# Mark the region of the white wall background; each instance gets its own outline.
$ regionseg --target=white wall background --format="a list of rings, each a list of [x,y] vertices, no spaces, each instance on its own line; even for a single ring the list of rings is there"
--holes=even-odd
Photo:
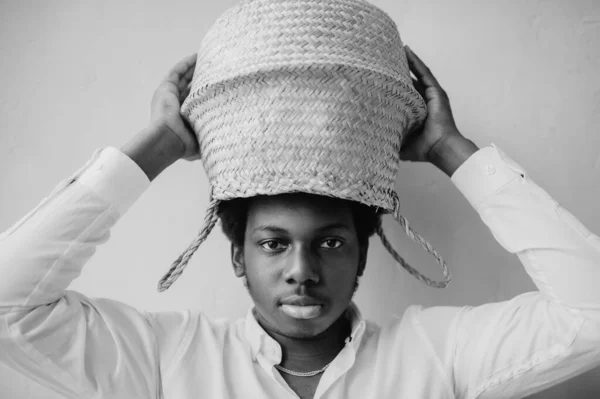
[[[209,1],[205,0],[136,1],[2,0],[0,8],[0,231],[5,229],[39,202],[59,180],[73,173],[98,147],[119,146],[148,123],[150,97],[161,78],[176,61],[197,49],[206,30],[234,0]],[[403,39],[425,59],[450,94],[457,121],[463,133],[482,146],[494,141],[528,171],[532,177],[593,231],[600,232],[600,214],[597,210],[600,186],[600,2],[592,0],[487,1],[467,0],[374,0],[397,22]],[[208,185],[200,163],[178,163],[162,174],[115,228],[110,242],[101,248],[72,287],[88,295],[111,297],[148,310],[190,307],[214,316],[240,317],[251,304],[245,290],[231,272],[228,244],[220,231],[215,231],[195,256],[182,278],[167,293],[157,294],[156,282],[199,230],[207,202]],[[535,288],[516,258],[504,252],[445,175],[428,165],[403,164],[397,184],[406,217],[446,257],[455,278],[446,290],[428,288],[397,268],[377,240],[373,239],[367,271],[356,298],[367,317],[380,322],[414,302],[428,306],[476,304],[504,300]],[[600,369],[596,369],[534,397],[539,398],[600,398]],[[54,398],[47,390],[0,366],[0,397]],[[439,270],[417,245],[408,241],[392,223],[387,223],[390,233],[407,257],[427,275],[440,277]]]

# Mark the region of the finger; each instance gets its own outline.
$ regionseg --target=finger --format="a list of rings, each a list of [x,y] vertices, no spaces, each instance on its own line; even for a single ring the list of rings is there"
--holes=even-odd
[[[405,46],[407,58],[409,65],[411,71],[422,84],[426,87],[440,87],[439,83],[431,71],[423,61],[407,46]]]
[[[194,63],[186,72],[181,78],[179,84],[179,90],[182,91],[186,90],[189,85],[190,85],[194,75],[195,69],[195,60]]]
[[[401,161],[416,161],[418,157],[417,156],[413,147],[408,143],[410,142],[403,142],[399,153]]]
[[[189,82],[186,87],[182,90],[180,90],[180,94],[179,99],[180,103],[184,103],[183,102],[188,96],[191,90],[191,82]]]
[[[190,70],[193,72],[196,60],[197,54],[194,53],[187,56],[180,61],[169,71],[165,80],[178,86],[180,81]]]
[[[413,85],[417,91],[421,96],[425,98],[425,88],[421,82],[416,79],[412,78],[412,81]]]
[[[405,161],[415,161],[416,159],[416,157],[412,151],[405,149],[401,149],[400,154],[400,160]]]

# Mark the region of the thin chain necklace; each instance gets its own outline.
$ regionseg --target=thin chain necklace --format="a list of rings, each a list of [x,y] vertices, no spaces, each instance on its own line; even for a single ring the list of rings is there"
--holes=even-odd
[[[279,364],[275,364],[274,367],[278,370],[289,375],[300,377],[311,377],[319,374],[324,372],[328,368],[335,358],[320,369],[314,371],[306,372],[298,372],[285,368]],[[345,340],[345,344],[347,344],[353,340],[351,335]]]
[[[330,362],[320,369],[315,371],[305,372],[298,372],[287,369],[277,364],[273,366],[275,367],[275,368],[285,373],[293,376],[302,377],[309,377],[317,375],[324,372],[329,366],[332,363]]]

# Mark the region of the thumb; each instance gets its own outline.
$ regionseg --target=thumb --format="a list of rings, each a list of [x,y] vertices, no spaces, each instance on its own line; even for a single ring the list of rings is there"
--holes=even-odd
[[[406,161],[419,161],[419,148],[418,150],[419,144],[419,140],[416,139],[420,132],[413,129],[413,132],[405,137],[401,145],[399,156],[401,160]]]
[[[412,82],[414,87],[424,100],[426,98],[425,93],[425,87],[421,82],[416,79],[412,78]]]

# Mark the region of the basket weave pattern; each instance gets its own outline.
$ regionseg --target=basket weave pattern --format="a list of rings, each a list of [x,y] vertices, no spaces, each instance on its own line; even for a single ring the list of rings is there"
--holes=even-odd
[[[227,11],[217,20],[203,39],[198,56],[194,86],[199,88],[250,74],[255,71],[301,66],[334,64],[354,66],[389,77],[394,81],[404,81],[410,88],[411,84],[408,63],[403,54],[402,44],[396,25],[387,14],[367,2],[358,0],[245,0]]]
[[[362,0],[245,0],[224,13],[208,31],[201,44],[190,94],[182,106],[182,115],[189,121],[197,135],[203,164],[211,186],[211,200],[204,227],[185,253],[177,260],[159,284],[159,290],[166,290],[182,272],[191,256],[208,235],[215,224],[219,202],[233,198],[299,192],[323,195],[360,202],[393,215],[409,236],[433,254],[442,267],[447,281],[442,283],[433,282],[410,267],[393,249],[380,229],[378,233],[398,263],[422,281],[434,286],[445,286],[450,278],[446,266],[430,244],[411,229],[399,212],[399,201],[394,188],[400,160],[399,155],[401,144],[407,133],[424,120],[427,110],[424,101],[412,85],[406,54],[395,23],[380,9]]]
[[[192,123],[195,130],[201,132],[201,149],[205,169],[213,190],[213,198],[222,200],[265,194],[269,195],[297,191],[326,195],[357,201],[391,211],[393,206],[391,198],[398,169],[401,138],[399,131],[406,129],[414,118],[408,99],[400,93],[375,91],[378,82],[363,76],[362,80],[351,78],[347,73],[360,73],[343,66],[335,67],[330,71],[308,66],[299,70],[281,71],[255,74],[242,80],[239,85],[229,82],[228,87],[219,94],[210,94],[188,111],[193,115]],[[358,95],[360,92],[376,92],[371,96]]]

